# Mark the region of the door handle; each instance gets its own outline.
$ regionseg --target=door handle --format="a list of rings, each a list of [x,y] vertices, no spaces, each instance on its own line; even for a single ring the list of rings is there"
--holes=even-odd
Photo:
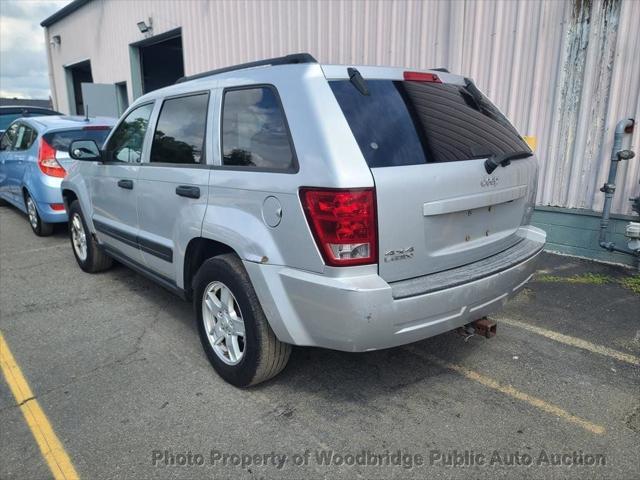
[[[199,187],[181,185],[177,187],[175,191],[177,195],[189,198],[193,198],[196,199],[200,198],[200,191]]]
[[[121,188],[132,190],[133,188],[133,182],[132,180],[122,179],[117,182],[117,185]]]

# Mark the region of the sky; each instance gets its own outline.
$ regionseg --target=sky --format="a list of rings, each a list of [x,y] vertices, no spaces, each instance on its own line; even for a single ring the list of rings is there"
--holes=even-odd
[[[47,60],[43,27],[40,26],[40,22],[70,2],[70,0],[0,0],[0,97],[21,98],[48,99],[50,95]]]

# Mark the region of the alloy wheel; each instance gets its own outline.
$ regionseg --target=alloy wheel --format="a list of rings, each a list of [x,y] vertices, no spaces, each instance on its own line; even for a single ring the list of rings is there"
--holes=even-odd
[[[78,213],[74,213],[71,223],[71,234],[73,247],[76,254],[81,261],[85,261],[87,257],[87,252],[86,235],[82,221]]]
[[[38,225],[38,215],[35,203],[31,197],[27,194],[26,202],[27,210],[29,221],[33,229],[37,231]]]
[[[229,288],[223,282],[213,281],[205,288],[202,301],[202,310],[204,325],[211,347],[219,358],[228,365],[236,365],[243,359],[246,347],[245,338],[245,324],[237,300]]]

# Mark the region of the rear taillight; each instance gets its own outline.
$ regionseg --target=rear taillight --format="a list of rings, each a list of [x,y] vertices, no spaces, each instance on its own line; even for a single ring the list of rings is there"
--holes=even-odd
[[[423,72],[405,71],[403,77],[405,81],[429,82],[430,83],[442,83],[438,75],[430,73]]]
[[[38,165],[40,169],[45,175],[62,178],[66,175],[66,171],[64,169],[57,161],[55,157],[56,151],[53,147],[46,142],[43,137],[41,140],[38,158]]]
[[[332,266],[346,266],[368,264],[377,262],[377,237],[375,195],[373,188],[353,189],[325,189],[303,188],[300,192],[301,201],[313,235],[326,263]]]

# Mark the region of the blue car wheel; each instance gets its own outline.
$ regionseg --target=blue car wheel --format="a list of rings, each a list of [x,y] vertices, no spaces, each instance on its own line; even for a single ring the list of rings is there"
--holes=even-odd
[[[25,194],[25,202],[30,225],[34,233],[38,236],[50,236],[53,232],[53,224],[44,222],[41,218],[37,210],[36,204],[27,191]]]

